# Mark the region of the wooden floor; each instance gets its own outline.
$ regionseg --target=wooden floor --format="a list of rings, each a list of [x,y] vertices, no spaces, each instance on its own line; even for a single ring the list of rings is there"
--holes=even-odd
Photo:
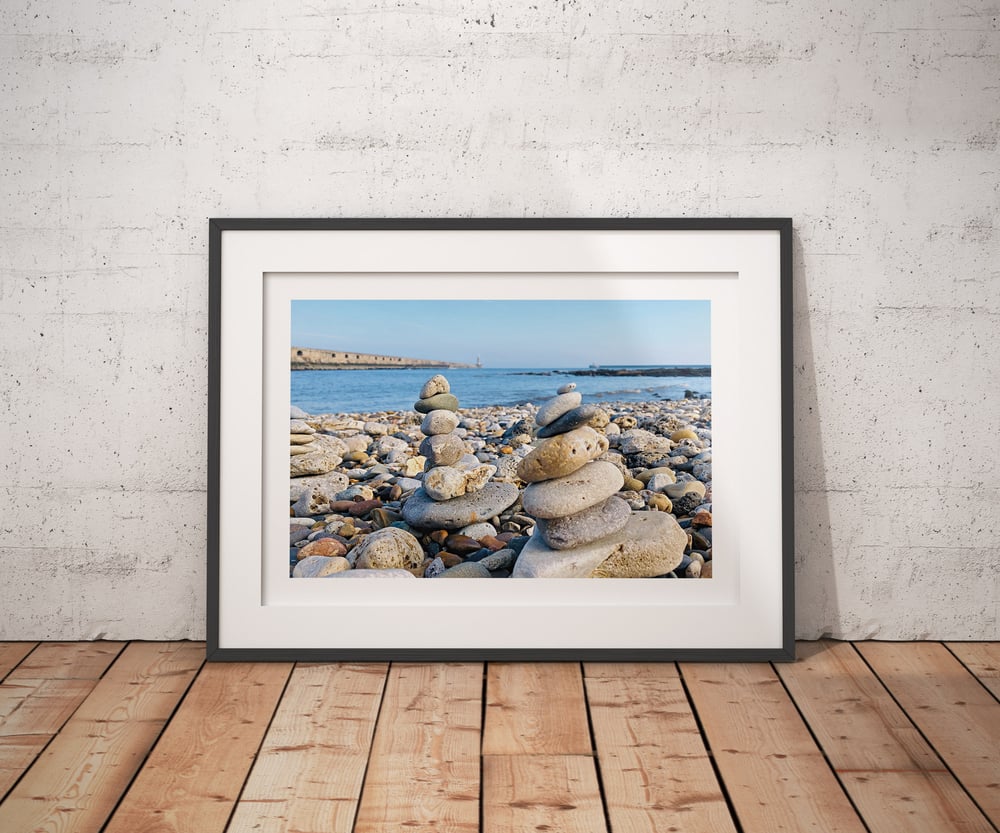
[[[1000,820],[1000,643],[800,643],[795,664],[374,664],[204,663],[201,643],[0,643],[0,832],[211,833],[352,833],[442,831],[608,833],[773,833],[780,831],[923,833],[992,831]]]

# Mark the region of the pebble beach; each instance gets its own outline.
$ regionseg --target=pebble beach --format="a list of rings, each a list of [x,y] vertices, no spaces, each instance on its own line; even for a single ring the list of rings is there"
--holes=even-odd
[[[411,410],[342,414],[309,414],[293,406],[290,417],[290,575],[297,578],[431,579],[436,578],[707,578],[712,576],[712,499],[711,402],[710,398],[583,404],[572,383],[553,389],[551,399],[519,405],[464,408],[443,375],[428,378]]]

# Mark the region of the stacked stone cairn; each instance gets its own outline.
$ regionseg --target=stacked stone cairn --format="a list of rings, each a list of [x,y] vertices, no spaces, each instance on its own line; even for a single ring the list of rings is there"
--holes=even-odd
[[[528,484],[522,497],[524,513],[536,519],[535,530],[519,556],[512,574],[514,578],[649,578],[670,574],[682,561],[688,537],[668,512],[634,512],[617,494],[625,485],[625,476],[616,464],[604,458],[610,445],[603,430],[609,421],[608,415],[596,405],[582,403],[582,397],[571,383],[559,388],[555,397],[542,405],[536,416],[538,444],[518,465],[517,476]]]
[[[341,439],[321,432],[309,422],[309,415],[293,406],[290,419],[290,464],[292,517],[304,518],[330,511],[329,504],[337,493],[348,487],[348,477],[337,470],[349,449]]]
[[[487,522],[515,503],[520,495],[514,483],[490,481],[497,472],[497,466],[483,463],[471,453],[459,427],[458,400],[451,392],[448,380],[438,373],[426,382],[414,407],[418,413],[425,414],[420,428],[424,438],[419,447],[419,452],[426,460],[422,484],[403,506],[403,519],[415,529],[456,530]],[[446,571],[444,563],[438,558],[429,567],[427,578],[445,574],[449,577],[490,577],[491,564],[464,563],[453,566]]]

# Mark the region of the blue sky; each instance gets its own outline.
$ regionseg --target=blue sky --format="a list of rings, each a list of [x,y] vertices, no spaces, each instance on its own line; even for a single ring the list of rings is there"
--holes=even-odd
[[[340,350],[468,363],[480,358],[486,367],[581,367],[592,363],[607,365],[710,364],[710,301],[465,301],[461,300],[405,301],[382,301],[296,300],[291,303],[291,346]]]

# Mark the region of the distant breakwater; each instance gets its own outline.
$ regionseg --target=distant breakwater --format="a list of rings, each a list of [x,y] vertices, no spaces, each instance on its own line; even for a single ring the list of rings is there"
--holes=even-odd
[[[637,376],[648,377],[711,377],[711,366],[665,366],[663,367],[617,367],[546,371],[537,375],[567,375],[581,377],[633,377]],[[529,375],[527,372],[521,375]]]
[[[290,355],[290,370],[297,370],[394,369],[435,368],[468,368],[476,365],[441,360],[381,355],[373,354],[324,350],[312,348],[292,347]]]

